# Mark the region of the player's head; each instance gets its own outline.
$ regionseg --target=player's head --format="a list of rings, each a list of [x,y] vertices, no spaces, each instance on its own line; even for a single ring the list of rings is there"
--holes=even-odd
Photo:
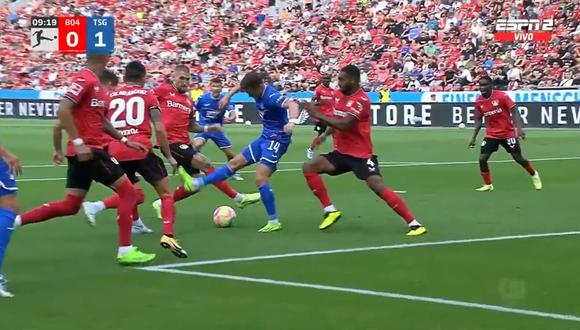
[[[338,79],[338,83],[341,90],[344,94],[349,95],[354,93],[360,89],[360,70],[357,66],[353,65],[347,65],[341,69]]]
[[[135,60],[135,61],[130,62],[125,66],[124,81],[126,83],[131,83],[136,84],[142,86],[145,84],[146,78],[146,69],[144,65],[139,61]]]
[[[221,78],[217,77],[215,78],[213,78],[210,82],[210,86],[211,92],[214,97],[220,97],[218,96],[222,93],[223,87],[223,82]]]
[[[107,69],[105,69],[99,76],[99,78],[101,85],[109,90],[113,90],[118,86],[119,80],[118,76],[112,71]]]
[[[482,96],[486,97],[486,98],[491,96],[493,89],[493,82],[490,76],[485,76],[479,79],[479,89],[482,95]]]
[[[322,77],[322,85],[326,87],[329,87],[332,79],[330,75],[326,74]]]
[[[181,93],[185,93],[189,90],[191,76],[190,71],[188,66],[184,65],[177,65],[174,70],[172,81],[176,89]]]
[[[110,54],[87,54],[87,66],[94,72],[99,76],[106,67],[110,59]]]
[[[247,92],[251,96],[255,98],[260,98],[262,95],[265,87],[264,82],[263,75],[257,72],[253,71],[245,75],[240,83],[241,90]]]

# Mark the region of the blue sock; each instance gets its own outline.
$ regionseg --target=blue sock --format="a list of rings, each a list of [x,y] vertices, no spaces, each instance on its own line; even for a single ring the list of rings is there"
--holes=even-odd
[[[271,221],[278,220],[275,203],[275,199],[274,194],[269,184],[270,183],[266,183],[260,187],[259,186],[259,190],[261,197],[261,199],[266,209],[268,216],[268,220]]]
[[[235,174],[235,173],[228,165],[224,165],[216,170],[212,173],[206,176],[197,179],[199,184],[199,186],[203,186],[226,180],[227,179]]]
[[[11,237],[12,233],[14,229],[14,221],[17,215],[15,212],[9,209],[0,207],[0,277],[2,274],[2,267],[5,253]]]

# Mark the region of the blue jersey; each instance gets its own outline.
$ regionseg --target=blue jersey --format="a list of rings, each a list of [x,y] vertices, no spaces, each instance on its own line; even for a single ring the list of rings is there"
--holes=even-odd
[[[269,139],[287,143],[291,140],[290,135],[286,134],[283,128],[288,122],[288,112],[283,106],[287,100],[286,96],[281,95],[273,86],[269,85],[265,87],[262,97],[255,99],[258,112],[263,124],[263,128],[262,137]]]
[[[202,95],[198,98],[196,102],[195,107],[199,114],[199,125],[209,125],[218,124],[223,125],[224,121],[224,112],[219,111],[219,101],[224,97],[225,93],[220,94],[219,98],[214,98],[211,92],[207,92]],[[233,106],[229,104],[226,108],[227,111],[233,110]]]
[[[8,164],[4,160],[4,159],[0,157],[0,197],[6,195],[15,194],[18,189],[15,180],[14,175],[10,172]]]

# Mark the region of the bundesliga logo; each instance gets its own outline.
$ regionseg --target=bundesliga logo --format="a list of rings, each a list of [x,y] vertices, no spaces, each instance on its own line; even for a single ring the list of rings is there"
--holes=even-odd
[[[534,19],[498,19],[497,24],[496,22],[494,37],[496,41],[550,41],[552,36],[553,24],[553,19],[546,19],[542,20]]]

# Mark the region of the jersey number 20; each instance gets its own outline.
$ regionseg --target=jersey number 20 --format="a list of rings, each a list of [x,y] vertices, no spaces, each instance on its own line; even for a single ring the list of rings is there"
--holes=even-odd
[[[113,112],[111,119],[112,126],[116,128],[121,128],[129,126],[139,126],[144,123],[145,115],[145,101],[140,97],[131,97],[127,101],[123,100],[125,99],[117,98],[111,101],[109,107]],[[122,113],[125,113],[125,119],[119,119]]]

